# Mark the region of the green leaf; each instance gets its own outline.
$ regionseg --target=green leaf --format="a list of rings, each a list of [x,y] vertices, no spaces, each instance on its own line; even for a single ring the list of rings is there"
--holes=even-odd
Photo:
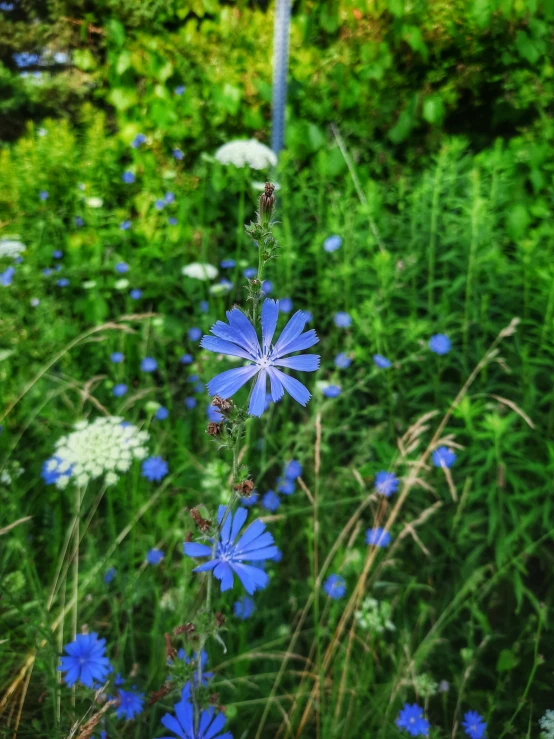
[[[109,100],[119,111],[123,111],[129,108],[137,102],[137,95],[135,89],[131,88],[123,88],[113,88],[108,95]]]
[[[518,665],[519,661],[513,652],[509,649],[503,649],[500,653],[497,662],[496,667],[496,671],[500,673],[509,671],[513,669]]]
[[[433,125],[436,124],[442,124],[445,115],[444,104],[441,95],[433,95],[425,99],[423,103],[423,109],[422,113],[424,120]]]
[[[107,25],[109,39],[114,42],[117,46],[122,47],[125,43],[126,36],[125,33],[125,29],[122,23],[112,18]]]
[[[76,67],[84,71],[89,71],[95,68],[96,64],[95,58],[89,49],[76,49],[73,53],[73,62]]]

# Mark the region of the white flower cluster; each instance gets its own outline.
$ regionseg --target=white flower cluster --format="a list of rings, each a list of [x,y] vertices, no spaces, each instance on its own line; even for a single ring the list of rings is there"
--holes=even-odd
[[[0,257],[6,257],[17,258],[20,254],[26,250],[26,246],[15,238],[4,238],[0,240]]]
[[[62,438],[57,442],[53,458],[48,463],[48,472],[60,474],[56,482],[57,487],[64,488],[71,478],[80,486],[85,486],[91,480],[105,476],[104,481],[106,485],[112,485],[119,479],[119,475],[128,471],[134,459],[142,460],[147,456],[148,451],[145,445],[149,438],[149,434],[133,425],[125,423],[121,417],[96,418],[93,422],[83,421],[77,423],[73,432]]]
[[[243,167],[247,165],[253,169],[260,170],[277,164],[277,158],[274,152],[266,146],[254,139],[248,140],[236,140],[228,143],[219,148],[215,154],[215,158],[223,164],[227,165],[232,164],[238,167]]]
[[[541,736],[545,739],[554,739],[554,710],[547,710],[544,715],[539,721],[539,724],[542,730]]]
[[[391,611],[391,604],[385,601],[380,602],[373,598],[367,596],[361,604],[361,609],[355,612],[355,616],[358,623],[362,629],[378,634],[382,634],[386,631],[395,631],[395,627],[390,619]]]
[[[218,272],[217,268],[210,264],[204,263],[193,262],[182,268],[182,274],[191,278],[205,281],[213,279],[217,276]]]

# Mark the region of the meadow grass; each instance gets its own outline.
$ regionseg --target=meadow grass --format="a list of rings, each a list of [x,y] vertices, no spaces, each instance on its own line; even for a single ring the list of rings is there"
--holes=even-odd
[[[338,129],[311,168],[298,169],[286,153],[276,173],[279,256],[265,268],[276,298],[291,297],[294,307],[311,311],[322,361],[317,375],[303,377],[314,395],[305,410],[288,397],[248,424],[237,453],[262,494],[274,488],[286,462],[297,458],[304,468],[295,490],[273,514],[256,507],[284,556],[268,566],[270,585],[255,596],[256,610],[247,621],[234,617],[232,605],[243,592],[213,593],[213,607],[226,616],[223,644],[207,640],[212,690],[218,693],[234,737],[398,737],[395,720],[404,702],[422,704],[434,738],[462,736],[462,715],[471,708],[486,718],[489,736],[537,737],[539,717],[552,705],[546,605],[550,602],[554,406],[552,396],[553,255],[545,211],[525,230],[512,218],[511,202],[518,183],[512,159],[502,146],[474,156],[460,139],[447,140],[432,165],[377,182],[356,166]],[[58,121],[41,137],[34,131],[0,155],[1,236],[17,236],[27,247],[10,286],[0,288],[1,473],[0,550],[0,729],[6,737],[86,737],[86,722],[103,710],[91,732],[105,728],[109,737],[162,737],[160,718],[178,700],[175,692],[163,696],[128,723],[92,701],[92,691],[66,688],[57,669],[63,646],[84,628],[106,638],[114,669],[146,696],[161,689],[167,676],[166,634],[197,618],[207,583],[181,551],[183,542],[195,528],[188,509],[201,504],[211,513],[228,498],[233,459],[206,435],[208,392],[195,392],[193,374],[203,383],[230,365],[186,337],[191,326],[207,331],[234,302],[246,302],[244,268],[256,266],[257,255],[242,228],[256,213],[255,173],[204,160],[188,170],[152,146],[127,152],[104,131],[102,119],[94,115],[79,135]],[[116,414],[150,432],[149,453],[167,460],[170,472],[159,484],[146,481],[137,462],[110,488],[95,482],[61,491],[42,482],[41,466],[77,421]],[[229,291],[209,292],[210,283],[183,277],[181,267],[197,261],[218,265],[225,257],[237,260],[237,267],[220,271],[234,284]],[[368,596],[388,605],[393,629],[380,631],[362,624]],[[400,477],[399,490],[389,499],[375,493],[374,476],[383,469]],[[374,525],[390,529],[392,544],[384,549],[365,545],[365,531]],[[323,583],[332,572],[345,578],[346,596],[332,601]],[[440,445],[456,451],[451,468],[433,466],[431,453]],[[453,348],[442,357],[429,351],[429,338],[447,333]],[[347,164],[339,176],[326,170],[337,149]],[[342,236],[342,247],[329,254],[322,246],[332,233]],[[169,190],[176,201],[158,213],[153,203]],[[337,328],[333,316],[343,310],[352,317],[350,328]],[[166,553],[159,566],[145,562],[151,547]],[[139,369],[146,355],[158,361],[154,374]],[[353,359],[346,370],[333,365],[339,351]],[[342,388],[336,399],[321,392],[328,383]],[[121,173],[132,167],[136,183],[122,184]],[[375,366],[375,353],[391,360],[388,370]],[[159,404],[170,411],[165,421],[154,418]],[[112,394],[118,382],[129,388],[121,398]],[[128,262],[129,273],[116,274],[115,264]],[[126,357],[119,365],[109,360],[116,350]],[[179,362],[185,352],[194,355],[191,366]],[[139,301],[128,296],[131,288],[143,290]],[[174,646],[197,647],[180,636]],[[112,566],[117,574],[108,584],[103,579]]]

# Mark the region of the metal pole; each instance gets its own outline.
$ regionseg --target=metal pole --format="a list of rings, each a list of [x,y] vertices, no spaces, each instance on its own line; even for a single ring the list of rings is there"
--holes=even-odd
[[[277,154],[282,150],[284,143],[286,101],[290,21],[291,13],[291,0],[276,0],[274,36],[274,61],[273,84],[272,113],[272,125],[271,148]]]

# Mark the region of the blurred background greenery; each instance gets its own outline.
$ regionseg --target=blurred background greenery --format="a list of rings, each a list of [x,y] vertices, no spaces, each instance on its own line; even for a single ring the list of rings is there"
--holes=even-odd
[[[456,723],[468,707],[486,716],[491,737],[537,737],[539,717],[553,705],[549,610],[552,601],[554,432],[553,58],[554,0],[300,0],[293,4],[285,149],[275,170],[280,258],[267,269],[276,297],[291,297],[295,308],[310,310],[321,341],[322,368],[310,386],[315,396],[306,410],[285,401],[249,427],[244,454],[260,492],[274,487],[285,460],[301,459],[306,487],[319,493],[318,511],[300,488],[269,520],[284,560],[269,567],[271,581],[250,621],[234,620],[229,596],[217,600],[228,617],[227,654],[211,643],[210,663],[234,736],[399,737],[394,718],[403,701],[424,703],[434,738],[456,736]],[[171,475],[156,493],[136,472],[119,481],[93,515],[80,549],[80,621],[107,638],[116,667],[143,691],[159,690],[167,670],[163,636],[197,608],[198,586],[181,554],[182,541],[192,526],[186,509],[201,501],[212,508],[224,497],[230,463],[205,436],[207,393],[198,394],[196,409],[185,407],[194,374],[206,383],[220,364],[186,337],[190,326],[207,329],[235,302],[245,301],[243,271],[258,259],[242,229],[255,215],[260,172],[221,165],[213,156],[218,146],[236,138],[270,139],[274,3],[193,0],[15,0],[0,3],[0,238],[18,238],[28,247],[10,283],[0,287],[0,465],[0,530],[24,516],[33,518],[0,537],[0,736],[65,737],[91,704],[83,692],[75,706],[55,675],[60,651],[72,628],[53,616],[65,610],[66,569],[52,604],[48,598],[71,517],[71,501],[40,479],[41,464],[77,420],[106,410],[150,429],[153,451],[168,459]],[[364,592],[391,605],[395,633],[386,637],[358,624],[353,650],[345,632],[330,667],[322,660],[345,606],[317,596],[295,638],[299,615],[314,592],[315,575],[342,531],[349,531],[329,568],[347,578],[349,598],[364,569],[364,531],[380,512],[371,495],[374,473],[387,468],[407,478],[439,420],[430,420],[408,452],[397,441],[423,414],[437,409],[441,417],[500,331],[516,316],[521,322],[477,375],[444,433],[458,451],[452,479],[426,465],[393,530],[400,547],[382,557]],[[129,723],[106,717],[108,737],[158,737],[160,715],[174,703],[169,695]],[[183,277],[181,267],[195,260],[215,264],[233,258],[229,290]],[[445,358],[430,354],[426,342],[437,332],[449,334],[453,348]],[[145,552],[157,544],[167,553],[159,570],[143,567]],[[156,356],[160,371],[146,378],[138,366],[145,355]],[[351,329],[339,330],[332,319],[337,310],[352,315]],[[341,396],[327,400],[317,382],[341,385]],[[327,254],[323,241],[333,233],[342,236],[342,248]],[[352,367],[339,371],[332,360],[339,351],[352,357]],[[392,360],[392,368],[379,372],[371,359],[376,352]],[[164,424],[152,419],[157,402],[171,411]],[[412,535],[404,527],[437,504]],[[112,351],[125,353],[124,365],[109,365]],[[130,393],[116,399],[113,386],[125,382]],[[117,579],[103,583],[109,566],[117,567]],[[131,266],[126,276],[113,271],[122,260]],[[195,362],[186,368],[178,360],[187,351]],[[353,529],[344,528],[364,500]],[[125,314],[125,333],[112,325]],[[58,274],[52,253],[63,251]],[[169,191],[175,202],[155,205]],[[36,648],[35,670],[25,661]]]

